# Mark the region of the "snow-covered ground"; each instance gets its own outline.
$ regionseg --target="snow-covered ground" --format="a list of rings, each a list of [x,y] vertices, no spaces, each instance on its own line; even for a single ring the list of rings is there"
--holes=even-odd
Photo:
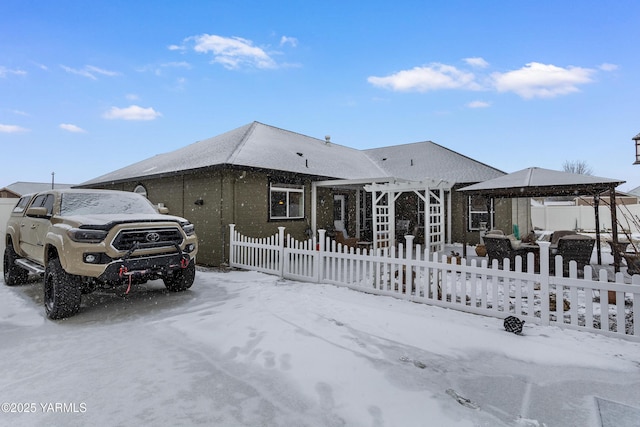
[[[303,284],[253,272],[226,272],[200,269],[192,290],[176,294],[166,292],[161,282],[151,282],[125,297],[102,292],[86,296],[78,316],[57,322],[45,320],[40,281],[12,288],[0,284],[0,402],[0,425],[121,426],[137,425],[273,426],[636,426],[640,424],[640,344],[591,334],[526,324],[522,337],[506,332],[499,320],[323,285]]]

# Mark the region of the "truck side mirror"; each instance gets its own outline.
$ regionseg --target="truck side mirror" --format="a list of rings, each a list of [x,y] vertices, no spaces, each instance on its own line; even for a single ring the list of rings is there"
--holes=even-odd
[[[48,217],[47,207],[30,207],[27,211],[25,215],[29,217],[44,218]]]

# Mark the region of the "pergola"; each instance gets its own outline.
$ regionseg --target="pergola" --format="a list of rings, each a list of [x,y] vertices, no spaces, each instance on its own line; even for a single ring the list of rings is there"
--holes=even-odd
[[[372,194],[373,222],[373,248],[388,247],[393,245],[396,239],[395,232],[395,202],[400,195],[408,192],[415,193],[424,204],[424,235],[425,247],[430,252],[440,252],[444,249],[445,229],[446,224],[451,224],[450,216],[451,208],[445,209],[445,191],[451,191],[453,183],[442,180],[426,179],[422,181],[398,181],[383,183],[374,183],[364,186],[364,189]],[[445,221],[445,211],[449,213],[449,221]],[[451,204],[451,197],[447,202]]]
[[[563,196],[592,196],[595,212],[596,238],[598,262],[601,265],[601,254],[599,216],[599,209],[600,195],[609,192],[612,230],[612,238],[614,245],[618,243],[615,191],[616,187],[626,181],[592,176],[588,175],[557,171],[534,167],[530,167],[504,176],[462,188],[458,190],[468,196],[477,195],[494,198],[525,198]],[[620,258],[617,251],[613,251],[616,270],[619,268]],[[465,219],[465,243],[462,248],[466,257],[466,217]]]
[[[317,216],[316,210],[317,196],[317,187],[345,188],[355,190],[360,188],[370,193],[372,202],[373,248],[380,248],[393,246],[396,238],[396,221],[395,202],[402,193],[415,193],[424,204],[424,229],[425,247],[431,252],[439,252],[443,250],[445,242],[445,235],[451,236],[450,230],[445,234],[445,227],[451,227],[451,198],[446,198],[444,193],[449,192],[455,183],[442,180],[426,179],[419,181],[409,181],[386,177],[377,179],[316,181],[312,183],[312,207],[311,218],[312,228],[315,233]],[[358,208],[362,202],[358,196],[356,202]],[[355,221],[359,222],[358,216]]]

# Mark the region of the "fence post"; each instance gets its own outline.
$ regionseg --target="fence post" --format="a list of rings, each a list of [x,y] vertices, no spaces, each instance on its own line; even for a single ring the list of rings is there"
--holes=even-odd
[[[278,240],[279,250],[279,271],[280,279],[283,279],[284,275],[285,257],[285,233],[284,235],[285,230],[285,226],[278,226],[279,234]]]
[[[315,258],[316,260],[316,264],[315,266],[317,274],[316,273],[318,283],[322,283],[325,279],[324,274],[324,268],[320,268],[325,265],[324,264],[326,240],[326,230],[322,229],[318,229],[318,234],[317,253]]]
[[[233,266],[236,260],[235,259],[235,224],[229,224],[230,232],[229,239],[229,266]]]
[[[541,321],[541,325],[550,325],[549,312],[550,305],[549,296],[549,256],[550,242],[538,241],[538,245],[540,248],[540,299]],[[562,304],[562,299],[560,299],[558,304]],[[530,304],[534,303],[531,300]]]

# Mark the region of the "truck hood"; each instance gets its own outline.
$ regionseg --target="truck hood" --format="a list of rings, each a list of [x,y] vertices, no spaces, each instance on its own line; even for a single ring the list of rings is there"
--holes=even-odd
[[[170,222],[175,222],[178,224],[189,223],[186,219],[176,216],[161,214],[112,214],[104,215],[97,214],[93,215],[79,215],[59,217],[63,222],[72,223],[76,226],[92,226],[90,228],[109,229],[117,224],[128,223]]]

